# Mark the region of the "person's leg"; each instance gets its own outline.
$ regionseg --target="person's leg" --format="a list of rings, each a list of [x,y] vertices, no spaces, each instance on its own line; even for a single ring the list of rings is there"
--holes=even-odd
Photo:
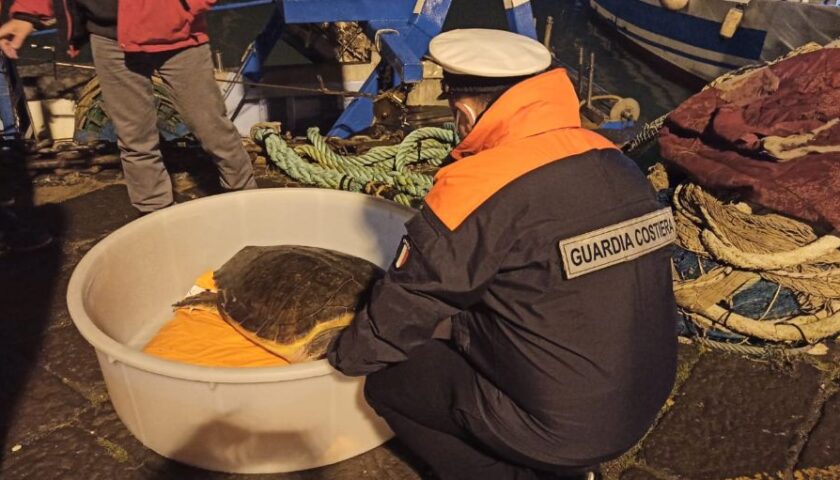
[[[158,68],[159,73],[165,84],[170,88],[179,113],[191,131],[201,143],[203,148],[212,155],[220,173],[222,187],[229,190],[239,190],[257,187],[250,158],[243,145],[240,135],[226,113],[226,109],[219,89],[214,76],[210,48],[205,44],[200,46],[188,48],[166,55],[165,59]]]
[[[25,148],[23,142],[16,139],[0,139],[0,256],[9,253],[23,253],[42,249],[52,243],[53,237],[38,222],[33,220],[33,188],[31,180],[25,169]]]
[[[402,443],[427,463],[440,480],[470,480],[477,479],[500,480],[536,480],[540,478],[530,469],[510,464],[481,450],[469,442],[457,436],[426,427],[409,418],[383,405],[376,405],[375,409],[379,415],[383,417]]]
[[[171,179],[163,163],[159,142],[159,132],[157,128],[157,111],[151,79],[153,65],[144,63],[142,54],[132,54],[128,60],[116,41],[103,37],[91,35],[91,45],[94,61],[102,92],[104,110],[115,126],[129,196],[133,206],[142,212],[150,212],[173,204],[173,197]]]
[[[464,359],[444,342],[435,340],[412,351],[408,360],[368,376],[365,387],[366,398],[374,410],[385,419],[400,441],[426,462],[441,479],[540,479],[537,473],[529,468],[508,462],[491,452],[463,428],[459,415],[463,415],[458,406],[474,403],[475,372]]]

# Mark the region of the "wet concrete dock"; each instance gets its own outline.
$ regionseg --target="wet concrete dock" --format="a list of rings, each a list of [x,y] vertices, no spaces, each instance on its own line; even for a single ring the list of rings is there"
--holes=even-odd
[[[259,476],[231,475],[204,471],[170,461],[145,448],[126,430],[111,407],[93,349],[80,337],[67,312],[64,295],[72,270],[86,252],[109,233],[136,218],[118,174],[108,171],[95,175],[40,178],[35,193],[39,204],[35,213],[58,237],[52,248],[32,254],[0,256],[0,479],[289,479],[424,479],[425,468],[395,440],[363,455],[332,466],[304,472]],[[628,480],[669,479],[768,479],[773,478],[840,479],[840,345],[832,341],[828,355],[756,360],[710,350],[694,345],[681,345],[679,382],[654,429],[629,454],[603,467],[606,478]],[[206,190],[184,173],[176,175],[180,202],[204,195]],[[259,180],[263,187],[289,186],[287,179],[263,172]]]

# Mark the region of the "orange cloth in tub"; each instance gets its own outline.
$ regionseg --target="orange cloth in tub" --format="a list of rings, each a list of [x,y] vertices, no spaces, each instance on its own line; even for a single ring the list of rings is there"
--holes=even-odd
[[[196,281],[194,285],[202,289],[216,292],[217,288],[214,278],[214,271],[209,271],[202,274]]]
[[[161,358],[195,365],[221,367],[261,367],[287,365],[288,362],[246,338],[220,316],[216,309],[200,307],[177,308],[173,319],[165,325],[144,348],[145,353]],[[201,276],[196,282],[196,286],[211,291],[216,289],[211,271]]]

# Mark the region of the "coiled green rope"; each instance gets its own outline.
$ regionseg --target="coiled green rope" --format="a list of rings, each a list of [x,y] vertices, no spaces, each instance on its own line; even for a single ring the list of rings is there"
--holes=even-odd
[[[361,192],[373,185],[384,186],[394,191],[393,200],[403,205],[414,206],[426,195],[433,185],[434,176],[410,170],[409,165],[423,164],[438,168],[458,141],[453,128],[424,127],[413,131],[398,145],[374,147],[363,155],[341,155],[332,150],[316,127],[306,131],[309,144],[292,147],[282,138],[277,124],[258,124],[253,127],[250,135],[254,141],[263,145],[271,161],[291,177],[300,182],[318,187]]]

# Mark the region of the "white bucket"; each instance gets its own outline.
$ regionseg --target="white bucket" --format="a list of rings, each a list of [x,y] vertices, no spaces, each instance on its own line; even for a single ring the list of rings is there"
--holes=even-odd
[[[48,100],[27,101],[28,110],[35,134],[36,138],[41,139],[48,139],[56,141],[73,139],[75,131],[75,118],[76,102],[68,99],[52,99]]]
[[[384,423],[364,402],[361,379],[345,377],[331,368],[325,360],[288,366],[244,369],[203,367],[173,362],[143,354],[141,348],[173,314],[170,305],[183,296],[202,272],[219,267],[245,245],[299,244],[327,248],[355,255],[387,268],[413,211],[389,202],[353,193],[314,189],[267,189],[226,194],[193,201],[151,214],[118,230],[96,245],[78,264],[70,281],[67,297],[71,317],[84,338],[94,346],[114,408],[129,430],[145,445],[163,456],[206,469],[237,473],[266,473],[296,471],[335,463],[375,448],[393,435]]]

